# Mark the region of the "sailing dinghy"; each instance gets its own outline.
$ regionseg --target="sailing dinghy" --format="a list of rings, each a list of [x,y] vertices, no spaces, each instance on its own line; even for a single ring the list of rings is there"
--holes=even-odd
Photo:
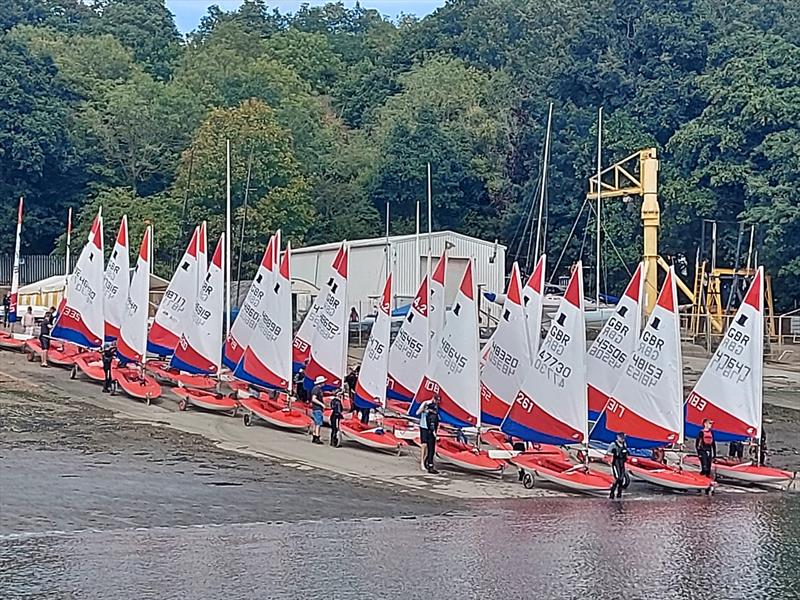
[[[221,366],[222,333],[224,306],[224,280],[223,261],[224,233],[218,243],[201,289],[198,294],[189,318],[183,320],[181,334],[170,363],[170,367],[185,372],[213,377],[218,377]],[[213,411],[230,412],[234,417],[239,403],[233,397],[209,391],[184,387],[173,388],[173,393],[180,397],[179,410],[186,410],[190,405]]]
[[[712,419],[714,436],[717,442],[741,441],[757,444],[762,434],[763,374],[764,269],[760,267],[741,305],[737,311],[715,353],[689,395],[685,409],[685,424],[687,436],[694,437],[698,435],[704,419]],[[717,476],[740,483],[785,486],[796,476],[792,472],[767,466],[761,466],[751,461],[741,462],[719,458],[713,463]],[[698,457],[686,457],[685,462],[694,467],[699,466]]]
[[[130,281],[130,268],[127,215],[123,215],[113,249],[104,273],[104,299],[103,306],[105,325],[105,341],[115,341],[119,336],[120,325],[126,308],[126,302],[128,297]]]
[[[536,355],[534,363],[501,426],[503,432],[527,442],[565,446],[586,444],[588,437],[588,414],[585,355],[585,324],[583,306],[582,266],[580,260],[573,270],[565,293],[551,322],[551,326]],[[607,493],[614,482],[611,476],[589,468],[584,464],[573,464],[559,456],[523,453],[511,459],[512,464],[541,478],[569,490],[590,493]],[[525,480],[527,488],[535,483],[529,474]]]
[[[378,313],[372,328],[365,350],[355,390],[354,401],[356,408],[384,411],[386,400],[391,319],[392,278],[391,273],[386,280],[378,309]],[[368,448],[385,451],[398,451],[403,443],[390,432],[381,427],[363,423],[354,416],[350,419],[341,421],[340,426],[343,439],[350,440]]]
[[[390,348],[388,362],[387,391],[387,409],[402,415],[406,414],[415,392],[419,387],[428,362],[429,349],[428,278],[426,274],[422,279],[414,299]]]
[[[602,414],[609,432],[625,432],[628,447],[634,451],[673,446],[680,447],[683,443],[682,359],[680,341],[680,328],[674,270],[670,268],[652,313],[640,336],[636,349],[630,354]],[[715,486],[713,480],[682,468],[634,456],[629,459],[627,467],[632,477],[670,490],[711,492]]]
[[[498,427],[502,422],[523,383],[524,377],[530,368],[531,355],[525,316],[521,295],[521,284],[518,265],[515,261],[512,267],[508,288],[499,323],[492,339],[491,349],[481,374],[481,423]]]
[[[417,416],[420,404],[438,395],[440,399],[439,412],[442,423],[459,429],[480,428],[481,407],[480,396],[477,297],[473,271],[473,261],[469,260],[451,310],[446,320],[441,334],[437,338],[434,352],[409,410],[410,416]],[[448,437],[439,436],[436,446],[436,456],[440,461],[474,473],[492,474],[503,474],[506,462],[489,457],[488,452]]]
[[[148,329],[149,298],[152,255],[152,227],[147,225],[142,241],[135,271],[130,283],[125,309],[120,322],[117,341],[117,354],[120,360],[125,366],[116,369],[115,380],[118,386],[128,395],[133,398],[143,400],[148,404],[154,399],[160,397],[162,391],[160,386],[153,377],[145,374],[146,352]]]
[[[93,222],[88,239],[80,254],[73,274],[68,278],[64,300],[59,310],[59,314],[51,333],[51,337],[69,342],[87,348],[96,348],[101,346],[104,336],[105,325],[103,314],[103,280],[104,276],[102,216],[99,211]]]
[[[257,304],[258,313],[255,318],[255,327],[249,337],[249,342],[233,372],[234,377],[255,387],[270,390],[269,394],[260,394],[256,397],[246,397],[239,400],[244,412],[243,421],[245,426],[251,426],[258,418],[278,428],[303,432],[311,427],[313,421],[303,410],[299,410],[291,405],[289,393],[292,375],[292,327],[291,276],[290,272],[291,248],[289,244],[274,275],[272,259],[280,255],[279,239],[273,237],[273,250],[267,260],[261,279],[257,277],[253,284],[261,298]]]
[[[206,266],[204,265],[206,252],[205,230],[202,226],[195,228],[188,246],[169,284],[156,312],[155,318],[148,334],[148,352],[164,357],[172,355],[178,343],[182,324],[185,319],[191,319],[190,313],[194,306],[199,289],[205,279]],[[152,360],[147,362],[147,370],[161,383],[171,385],[180,385],[203,389],[214,389],[217,382],[212,378],[201,375],[182,373],[178,370],[170,367],[169,362],[164,360]],[[203,273],[202,280],[199,273]]]

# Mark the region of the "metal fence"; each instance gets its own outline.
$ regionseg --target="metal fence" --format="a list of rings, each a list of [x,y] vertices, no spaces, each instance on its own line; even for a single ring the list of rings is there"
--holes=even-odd
[[[66,273],[64,256],[42,255],[22,255],[20,259],[20,285],[24,285],[44,279],[49,277]],[[13,255],[0,255],[0,285],[10,285],[13,272]],[[77,255],[73,255],[70,260],[72,269],[77,261]]]

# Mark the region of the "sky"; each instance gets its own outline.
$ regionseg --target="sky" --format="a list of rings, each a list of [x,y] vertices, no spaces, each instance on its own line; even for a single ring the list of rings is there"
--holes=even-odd
[[[178,29],[183,33],[191,31],[197,27],[201,18],[206,12],[208,7],[215,4],[225,11],[234,10],[241,4],[241,0],[167,0],[167,5],[174,15]],[[364,8],[375,9],[387,16],[394,17],[400,13],[412,14],[422,17],[432,12],[437,8],[444,4],[444,0],[362,0],[361,4]],[[304,0],[273,0],[268,2],[268,6],[277,8],[282,12],[293,12],[302,4]],[[315,5],[325,4],[325,0],[306,0],[308,4]],[[343,0],[346,6],[351,7],[355,4],[355,0]]]

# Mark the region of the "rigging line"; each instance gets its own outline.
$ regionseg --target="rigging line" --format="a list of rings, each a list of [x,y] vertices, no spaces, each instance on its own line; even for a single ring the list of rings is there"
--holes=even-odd
[[[738,282],[738,273],[739,269],[741,245],[744,232],[744,224],[740,223],[737,241],[735,257],[734,274],[727,301],[725,311],[729,312],[732,303],[734,292],[737,288]]]
[[[630,278],[633,274],[625,261],[616,245],[613,240],[613,238],[608,231],[604,224],[602,226],[604,234],[609,241],[619,260],[621,264],[627,273]],[[590,210],[594,211],[594,205],[590,203]]]
[[[517,251],[515,255],[515,260],[518,260],[521,253],[523,245],[525,242],[525,238],[529,236],[529,230],[532,237],[533,228],[533,214],[536,203],[536,192],[538,189],[538,185],[529,195],[529,200],[525,202],[526,210],[525,227],[524,227],[517,246]]]
[[[552,284],[554,276],[558,269],[577,226],[587,202],[585,198],[570,232],[567,238],[553,270],[550,274],[550,279],[548,280],[548,284]]]
[[[582,260],[586,240],[588,233],[589,223],[591,219],[591,213],[587,213],[587,219],[586,224],[584,229],[584,233],[579,254],[579,260]]]
[[[515,232],[510,241],[510,246],[517,242],[517,251],[515,254],[515,260],[518,260],[521,250],[522,243],[524,242],[528,228],[529,223],[531,223],[531,217],[533,206],[532,207],[533,195],[523,201],[523,215],[528,215],[524,218],[520,217],[517,221],[517,226]],[[518,242],[517,241],[520,227],[523,222],[526,223]]]

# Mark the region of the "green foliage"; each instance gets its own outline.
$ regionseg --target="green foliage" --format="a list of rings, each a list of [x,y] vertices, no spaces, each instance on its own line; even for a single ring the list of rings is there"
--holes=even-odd
[[[249,264],[259,259],[269,233],[278,226],[297,243],[382,235],[387,201],[391,206],[393,234],[413,231],[416,202],[426,198],[426,163],[432,163],[434,225],[507,243],[510,257],[528,263],[529,215],[537,210],[547,107],[555,107],[547,195],[547,246],[551,272],[562,247],[567,247],[560,269],[580,257],[593,266],[594,227],[585,210],[571,239],[569,234],[586,198],[587,177],[595,170],[597,108],[604,106],[603,161],[607,165],[645,147],[656,147],[661,160],[662,254],[685,254],[691,263],[703,239],[703,218],[720,221],[718,262],[734,266],[739,228],[755,224],[758,256],[775,278],[777,306],[787,308],[800,301],[800,207],[796,193],[800,168],[800,12],[793,0],[667,0],[660,2],[609,0],[452,0],[426,19],[385,20],[377,11],[335,3],[302,6],[293,14],[282,14],[263,0],[247,0],[231,13],[212,6],[196,31],[181,39],[163,0],[14,0],[0,12],[0,186],[0,249],[9,248],[16,196],[26,194],[29,209],[24,238],[29,249],[48,251],[62,228],[66,207],[82,205],[85,220],[99,203],[116,203],[138,219],[150,218],[137,208],[160,203],[170,209],[153,215],[179,253],[192,223],[209,218],[215,236],[221,230],[224,199],[224,139],[232,139],[234,215],[241,220],[247,164],[252,148],[253,164],[244,254]],[[609,292],[619,292],[642,249],[638,201],[605,203],[603,254]],[[173,259],[169,252],[158,255],[162,269]]]

